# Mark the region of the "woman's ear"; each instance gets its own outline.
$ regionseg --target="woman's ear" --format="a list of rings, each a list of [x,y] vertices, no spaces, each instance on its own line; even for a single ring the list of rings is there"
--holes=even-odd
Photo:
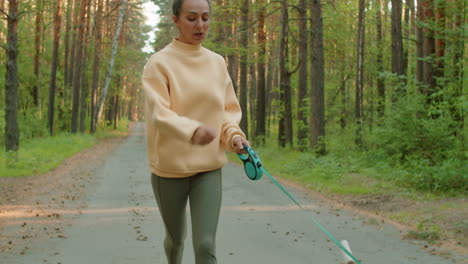
[[[179,19],[177,16],[173,15],[172,17],[174,24],[178,25]]]

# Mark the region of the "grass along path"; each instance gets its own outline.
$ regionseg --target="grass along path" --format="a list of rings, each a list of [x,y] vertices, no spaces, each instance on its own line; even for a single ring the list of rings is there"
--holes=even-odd
[[[100,127],[95,135],[76,133],[78,134],[64,133],[53,136],[47,136],[38,138],[28,139],[20,142],[20,147],[18,152],[0,152],[0,177],[12,177],[36,175],[45,173],[54,169],[66,159],[83,150],[95,145],[101,139],[124,136],[127,133],[129,122],[123,119],[116,130]]]

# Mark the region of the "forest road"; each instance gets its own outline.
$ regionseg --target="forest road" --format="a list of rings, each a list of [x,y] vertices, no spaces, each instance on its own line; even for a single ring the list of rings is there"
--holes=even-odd
[[[355,256],[364,263],[373,264],[428,264],[463,263],[463,260],[454,260],[431,254],[424,249],[424,243],[415,241],[401,240],[402,233],[395,227],[381,222],[370,224],[366,217],[347,210],[334,208],[325,202],[318,200],[303,192],[288,185],[286,187],[297,200],[306,208],[307,212],[302,211],[289,200],[266,176],[257,182],[250,181],[245,175],[241,166],[229,163],[223,170],[223,200],[217,238],[217,253],[218,263],[227,264],[252,264],[256,263],[281,264],[305,264],[309,263],[326,264],[338,264],[343,262],[340,250],[310,219],[311,215],[340,240],[344,239],[348,241]],[[162,264],[167,263],[163,249],[164,229],[152,191],[150,181],[150,173],[146,157],[145,134],[144,124],[138,123],[128,138],[112,153],[106,157],[102,167],[95,171],[95,185],[87,198],[87,206],[63,231],[65,235],[61,238],[44,238],[35,242],[25,254],[13,256],[5,254],[0,260],[1,264],[39,264],[43,263],[64,264]],[[190,222],[188,218],[188,232],[183,260],[183,264],[194,264],[194,259],[190,231]]]

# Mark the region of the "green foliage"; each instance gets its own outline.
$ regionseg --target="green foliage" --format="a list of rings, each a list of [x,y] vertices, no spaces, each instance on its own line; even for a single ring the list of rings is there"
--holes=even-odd
[[[4,152],[0,152],[0,177],[12,177],[39,174],[41,174],[51,170],[58,166],[63,160],[82,150],[91,146],[96,143],[96,138],[91,135],[84,135],[63,133],[53,137],[46,137],[24,140],[18,152],[17,153],[13,152],[8,153]]]
[[[19,114],[18,123],[19,123],[20,135],[21,140],[34,138],[35,137],[42,137],[48,134],[47,126],[47,121],[46,117],[42,116],[42,113],[36,110],[35,108],[31,108],[26,111]]]
[[[374,132],[369,137],[369,144],[371,149],[368,154],[369,164],[376,164],[385,162],[395,170],[385,177],[396,181],[404,186],[410,186],[417,189],[433,191],[468,191],[468,169],[462,149],[462,144],[454,132],[453,120],[444,108],[443,103],[429,111],[423,109],[422,97],[413,94],[407,101],[403,100],[389,113],[382,126],[376,128]],[[437,118],[432,117],[437,112]]]

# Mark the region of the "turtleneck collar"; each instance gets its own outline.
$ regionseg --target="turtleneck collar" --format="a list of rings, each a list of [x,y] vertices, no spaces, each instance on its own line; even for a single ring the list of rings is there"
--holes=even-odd
[[[192,52],[190,51],[200,51],[202,46],[199,44],[196,45],[184,43],[180,41],[175,38],[174,38],[171,43],[171,45],[180,50]]]

